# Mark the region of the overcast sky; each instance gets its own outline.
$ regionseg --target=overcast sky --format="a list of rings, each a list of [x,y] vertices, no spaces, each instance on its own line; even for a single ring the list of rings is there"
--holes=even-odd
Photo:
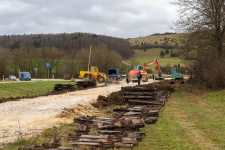
[[[70,33],[79,32],[92,33],[116,37],[129,38],[145,36],[155,33],[176,32],[170,28],[172,25],[172,21],[174,21],[178,18],[175,6],[169,4],[169,0],[0,0],[0,35],[25,34],[65,33]]]

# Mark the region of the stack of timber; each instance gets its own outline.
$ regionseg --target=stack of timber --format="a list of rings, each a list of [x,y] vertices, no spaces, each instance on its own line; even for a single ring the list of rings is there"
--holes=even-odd
[[[114,112],[116,112],[120,114],[123,113],[123,118],[136,117],[142,118],[144,120],[145,124],[151,124],[155,123],[158,119],[159,115],[159,110],[164,106],[166,101],[169,96],[171,91],[168,91],[166,88],[162,90],[163,89],[158,88],[158,86],[138,86],[134,87],[122,87],[123,99],[124,103],[127,103],[127,106],[115,109],[114,108]]]
[[[75,90],[75,85],[73,84],[55,84],[54,89],[54,91],[58,91],[67,90]]]
[[[141,132],[139,132],[139,128],[141,128],[145,126],[143,119],[137,117],[129,118],[101,118],[85,116],[81,116],[73,119],[75,123],[79,123],[81,124],[75,134],[69,134],[68,137],[70,144],[75,145],[87,145],[91,146],[108,147],[132,147],[138,144],[138,142],[142,140],[143,137],[145,137],[145,133]],[[91,135],[87,134],[94,129],[98,134]]]
[[[96,83],[92,81],[78,81],[76,84],[77,87],[79,88],[83,88],[96,87]]]
[[[74,122],[80,124],[80,126],[74,135],[68,135],[70,144],[77,145],[84,145],[104,147],[132,147],[138,144],[138,142],[142,140],[142,138],[146,136],[144,132],[139,132],[140,128],[145,127],[145,124],[151,124],[155,123],[158,119],[159,115],[159,111],[165,104],[170,93],[167,89],[162,90],[156,86],[139,86],[134,87],[122,87],[123,98],[126,105],[119,108],[113,109],[113,113],[111,118],[102,118],[83,116],[78,117],[74,118]],[[100,135],[94,134],[90,135],[91,131],[96,130]]]
[[[143,119],[145,124],[155,124],[158,119],[159,115],[159,111],[161,107],[160,105],[153,105],[155,106],[149,105],[127,105],[129,106],[114,109],[113,111],[118,113],[115,113],[116,116],[122,115],[122,118],[136,118]]]
[[[142,86],[139,86],[135,87],[122,87],[123,98],[125,103],[127,103],[131,105],[151,105],[153,106],[158,105],[162,106],[165,105],[165,101],[167,101],[167,97],[169,96],[169,91],[167,91],[157,90],[157,86],[156,88],[150,88],[146,86],[140,87]]]

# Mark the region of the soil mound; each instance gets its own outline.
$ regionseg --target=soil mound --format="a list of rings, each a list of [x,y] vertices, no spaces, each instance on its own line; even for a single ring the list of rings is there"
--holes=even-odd
[[[108,96],[107,97],[105,96],[100,95],[97,100],[97,102],[92,104],[92,106],[96,107],[97,108],[106,107],[112,105],[121,105],[122,103],[123,97],[121,89],[120,91],[114,92],[112,93]]]

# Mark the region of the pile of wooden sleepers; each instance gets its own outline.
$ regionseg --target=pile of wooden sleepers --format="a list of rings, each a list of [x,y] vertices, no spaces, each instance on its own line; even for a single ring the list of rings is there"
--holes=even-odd
[[[75,89],[75,85],[73,84],[55,84],[54,89],[54,91],[58,91],[67,90],[74,90]]]
[[[130,148],[138,144],[138,142],[142,140],[142,138],[146,136],[144,132],[139,132],[139,129],[145,127],[145,124],[152,124],[156,122],[159,116],[159,111],[165,104],[170,93],[170,91],[161,90],[157,90],[157,88],[150,88],[143,86],[138,86],[134,87],[122,87],[123,99],[126,105],[122,107],[113,109],[113,113],[111,118],[83,117],[74,118],[74,122],[80,124],[80,128],[73,134],[69,136],[69,142],[75,146],[80,145],[85,145],[103,147],[128,147]],[[97,131],[99,134],[88,134],[93,130]]]
[[[90,81],[78,81],[76,84],[77,87],[80,88],[85,88],[96,87],[96,82]]]

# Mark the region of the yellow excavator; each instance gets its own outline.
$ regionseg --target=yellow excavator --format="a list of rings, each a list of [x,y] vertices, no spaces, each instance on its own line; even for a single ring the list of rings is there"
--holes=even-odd
[[[104,73],[99,72],[97,67],[95,66],[91,66],[91,71],[87,72],[89,71],[80,71],[80,75],[79,78],[81,78],[85,80],[89,79],[96,80],[100,83],[102,83],[106,81],[106,74]]]

